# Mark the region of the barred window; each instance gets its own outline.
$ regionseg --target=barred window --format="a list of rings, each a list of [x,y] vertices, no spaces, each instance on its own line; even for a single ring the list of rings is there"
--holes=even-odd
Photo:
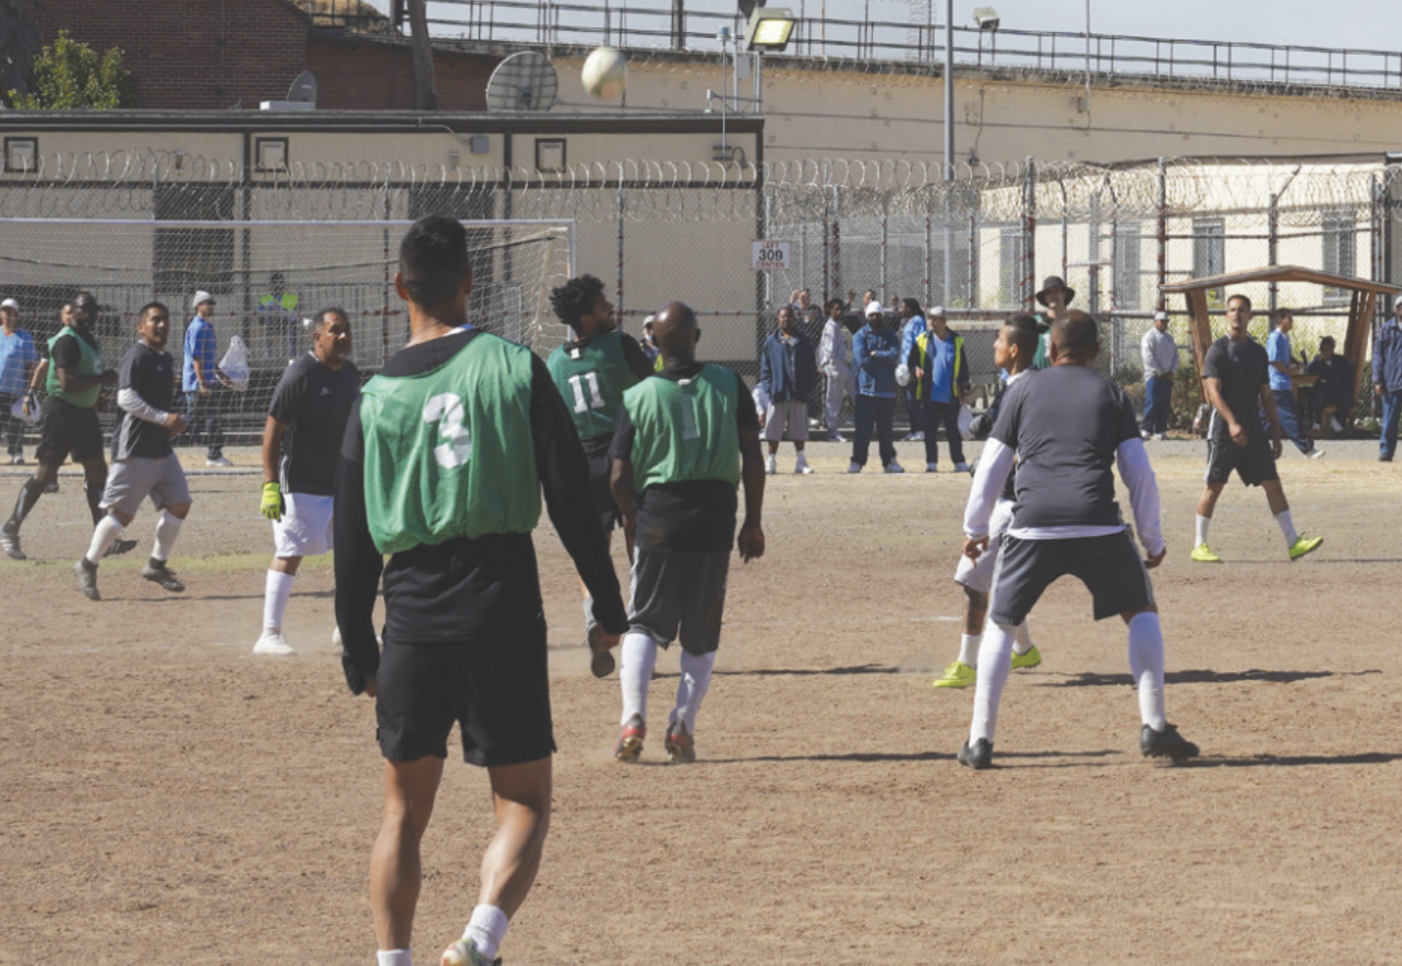
[[[1345,276],[1355,276],[1357,269],[1357,236],[1356,213],[1353,208],[1324,212],[1322,219],[1322,267],[1325,272]],[[1349,290],[1325,287],[1323,294],[1325,305],[1337,305],[1348,304],[1351,294]]]

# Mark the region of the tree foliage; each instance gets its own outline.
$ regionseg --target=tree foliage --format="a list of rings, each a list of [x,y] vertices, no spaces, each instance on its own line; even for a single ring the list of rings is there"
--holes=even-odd
[[[15,109],[36,110],[113,109],[136,106],[130,72],[122,66],[123,52],[115,47],[101,55],[88,45],[71,38],[62,30],[53,44],[45,47],[33,62],[33,94],[11,89],[8,97]]]

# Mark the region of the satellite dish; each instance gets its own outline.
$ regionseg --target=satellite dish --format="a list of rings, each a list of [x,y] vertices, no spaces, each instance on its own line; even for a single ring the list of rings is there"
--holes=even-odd
[[[524,51],[510,55],[498,65],[487,84],[486,93],[487,109],[492,112],[549,111],[555,102],[558,92],[558,78],[554,66],[547,57],[535,51]]]
[[[318,88],[316,79],[313,73],[308,70],[300,73],[294,81],[289,90],[287,97],[287,101],[295,103],[306,103],[315,105],[317,101]]]

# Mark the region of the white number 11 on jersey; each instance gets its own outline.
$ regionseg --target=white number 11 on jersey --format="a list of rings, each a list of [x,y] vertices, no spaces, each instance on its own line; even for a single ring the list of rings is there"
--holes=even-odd
[[[573,390],[575,401],[574,412],[583,413],[590,409],[604,409],[604,404],[599,387],[596,373],[591,371],[581,375],[569,376],[568,381]],[[583,384],[584,379],[588,381],[588,393],[586,394]]]

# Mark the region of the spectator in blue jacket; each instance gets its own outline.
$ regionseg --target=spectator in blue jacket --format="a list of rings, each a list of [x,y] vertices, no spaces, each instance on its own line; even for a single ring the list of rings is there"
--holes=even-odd
[[[1380,440],[1380,461],[1391,462],[1397,445],[1399,420],[1402,415],[1402,294],[1394,299],[1394,317],[1386,322],[1379,330],[1374,347],[1372,368],[1375,393],[1382,403],[1382,424]]]
[[[771,475],[777,473],[777,453],[781,439],[793,441],[796,452],[795,473],[805,475],[813,473],[804,451],[808,435],[807,412],[808,399],[817,386],[817,372],[815,351],[811,341],[797,329],[797,317],[792,307],[785,305],[778,310],[779,330],[768,337],[761,350],[759,383],[770,400],[765,416],[763,435],[768,444],[769,453],[766,464],[766,472]]]
[[[963,338],[947,326],[943,308],[937,307],[931,311],[926,331],[918,335],[906,358],[918,406],[922,409],[925,431],[926,472],[936,472],[938,460],[938,427],[944,427],[951,459],[956,473],[967,473],[970,469],[965,461],[958,424],[959,411],[968,394],[970,380]]]
[[[879,454],[886,473],[904,473],[903,469],[896,461],[897,454],[893,443],[893,424],[896,396],[895,369],[899,362],[899,338],[886,325],[883,306],[874,300],[865,307],[866,325],[858,331],[853,340],[853,353],[857,371],[857,388],[853,451],[848,473],[860,473],[867,462],[873,425],[879,441]]]
[[[899,359],[903,362],[909,358],[917,339],[927,331],[927,324],[917,301],[911,297],[900,300],[896,308],[902,322]],[[904,386],[904,391],[911,432],[902,441],[918,442],[924,440],[926,427],[925,408],[917,395],[917,387],[913,382]],[[940,308],[932,311],[944,311]]]

